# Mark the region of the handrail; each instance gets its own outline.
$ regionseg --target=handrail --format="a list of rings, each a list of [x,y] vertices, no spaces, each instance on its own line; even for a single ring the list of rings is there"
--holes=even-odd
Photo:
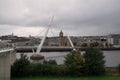
[[[0,49],[0,53],[6,52],[14,50],[14,48],[3,48],[5,49]]]

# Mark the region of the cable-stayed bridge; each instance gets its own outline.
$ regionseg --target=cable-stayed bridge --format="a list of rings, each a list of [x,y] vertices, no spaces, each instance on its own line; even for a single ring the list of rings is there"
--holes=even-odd
[[[11,62],[11,58],[13,58],[13,55],[12,55],[16,49],[16,51],[22,50],[20,51],[24,51],[28,49],[29,49],[34,53],[33,57],[38,57],[36,56],[40,55],[41,50],[43,50],[43,44],[45,40],[49,30],[51,26],[52,20],[53,22],[53,17],[52,17],[49,24],[47,29],[46,30],[45,34],[42,39],[40,43],[36,48],[36,50],[35,52],[33,47],[25,47],[17,48],[19,47],[9,49],[5,48],[5,49],[0,50],[0,79],[3,80],[10,80],[10,70]],[[74,47],[71,40],[70,39],[68,35],[68,40],[69,40],[73,49],[74,49]],[[46,52],[48,50],[52,50],[49,48],[45,48]],[[56,48],[51,48],[54,49]],[[59,49],[61,49],[60,47]]]

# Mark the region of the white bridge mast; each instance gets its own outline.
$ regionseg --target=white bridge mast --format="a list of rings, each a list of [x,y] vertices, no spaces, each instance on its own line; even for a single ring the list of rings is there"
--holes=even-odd
[[[67,34],[67,37],[69,41],[71,46],[73,49],[74,50],[76,50],[74,46],[72,41],[71,40],[70,36]]]
[[[49,30],[51,26],[51,24],[53,20],[54,17],[52,17],[49,23],[48,28],[45,33],[45,35],[44,35],[42,40],[38,47],[37,48],[36,53],[39,54],[41,50],[42,47],[47,35]]]

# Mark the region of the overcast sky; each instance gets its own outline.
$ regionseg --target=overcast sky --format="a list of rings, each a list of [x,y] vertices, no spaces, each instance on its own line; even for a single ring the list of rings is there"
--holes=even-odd
[[[69,35],[74,36],[82,36],[101,35],[116,34],[120,34],[120,0],[0,0],[0,35],[5,35],[13,33],[16,35],[21,36],[26,36],[30,35],[35,36],[41,35],[40,36],[44,35],[45,30],[47,27],[51,16],[54,16],[54,20],[52,24],[52,31],[51,29],[48,35],[51,36],[53,31],[54,35],[58,35],[61,29],[62,29],[64,33],[69,33]]]

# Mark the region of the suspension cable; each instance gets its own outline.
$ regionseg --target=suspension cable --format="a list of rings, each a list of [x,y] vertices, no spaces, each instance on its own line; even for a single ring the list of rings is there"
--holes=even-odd
[[[53,33],[53,28],[51,26],[50,31],[53,36],[55,36],[54,31]]]

